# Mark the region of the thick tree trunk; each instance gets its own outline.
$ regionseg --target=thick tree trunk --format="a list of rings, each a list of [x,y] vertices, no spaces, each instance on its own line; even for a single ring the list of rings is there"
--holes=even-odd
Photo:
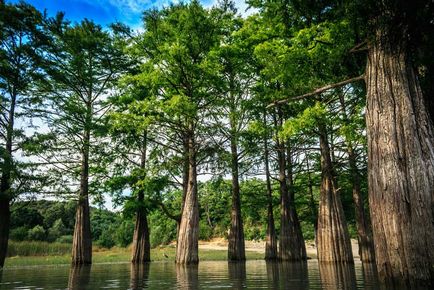
[[[320,134],[321,162],[321,179],[320,198],[318,222],[317,249],[319,262],[343,262],[352,263],[354,262],[352,253],[350,240],[347,226],[340,197],[333,170],[333,166],[331,161],[329,145],[325,125],[320,124],[319,128]]]
[[[232,136],[231,141],[231,160],[232,182],[232,198],[231,221],[231,225],[229,234],[228,239],[228,261],[245,261],[245,243],[244,238],[243,225],[241,213],[241,207],[240,196],[238,156],[237,147],[236,141],[234,136]]]
[[[133,237],[132,252],[132,256],[131,263],[144,263],[150,261],[150,235],[147,218],[147,211],[143,204],[144,200],[144,193],[139,190],[137,198],[138,206],[136,214],[136,219],[134,232]],[[143,138],[143,145],[141,155],[141,162],[140,167],[142,170],[146,170],[147,146],[147,134],[145,133]]]
[[[72,264],[76,265],[85,264],[92,264],[92,244],[90,224],[89,190],[89,148],[90,134],[87,130],[84,135],[84,144],[82,154],[81,174],[79,198],[77,207],[72,248]]]
[[[359,171],[357,167],[357,158],[351,140],[345,140],[347,147],[348,158],[352,181],[352,194],[355,210],[355,215],[358,237],[359,255],[362,262],[374,262],[375,260],[374,248],[369,219],[365,212],[364,204],[361,189],[361,181]],[[343,94],[339,94],[342,111],[342,117],[345,123],[350,123],[346,112],[346,106]]]
[[[366,72],[367,94],[367,111],[366,115],[368,143],[369,196],[376,261],[381,280],[398,280],[411,284],[421,282],[434,285],[434,227],[433,223],[434,179],[434,135],[433,126],[426,109],[423,96],[404,42],[394,38],[393,42],[383,31],[376,31],[376,41],[370,44]]]
[[[150,261],[150,235],[147,218],[146,209],[143,208],[143,203],[144,197],[141,191],[138,196],[139,207],[136,214],[136,219],[134,232],[133,237],[132,252],[132,256],[131,263],[145,263]]]
[[[298,216],[295,204],[295,193],[294,189],[293,168],[292,155],[290,143],[289,139],[286,147],[287,155],[286,153],[287,165],[288,192],[289,199],[290,213],[290,221],[292,233],[291,232],[292,240],[292,245],[298,252],[299,258],[295,260],[306,260],[307,258],[305,243],[302,233],[301,227]]]
[[[228,276],[230,280],[232,285],[232,289],[242,289],[247,288],[246,281],[246,276],[247,278],[246,271],[246,264],[243,260],[242,262],[229,262],[228,265]]]
[[[198,289],[199,287],[199,276],[198,265],[176,265],[176,279],[177,285],[176,289]]]
[[[275,227],[273,208],[272,188],[271,185],[269,163],[269,158],[268,139],[266,135],[264,138],[264,154],[265,170],[266,178],[267,200],[268,205],[267,218],[266,243],[265,246],[265,260],[275,260],[278,258],[277,247],[277,241]],[[265,113],[264,115],[264,125],[265,123]]]
[[[188,140],[189,166],[188,185],[184,203],[178,235],[176,254],[176,263],[181,264],[196,264],[199,262],[198,251],[199,218],[197,182],[196,146],[194,132],[191,130]]]
[[[6,129],[6,142],[2,157],[3,157],[2,171],[0,183],[0,268],[3,268],[7,254],[10,225],[10,202],[12,198],[11,187],[11,175],[13,163],[12,156],[13,133],[14,127],[15,108],[17,94],[14,87],[11,99],[10,108],[8,114],[8,123]]]
[[[280,192],[281,214],[280,236],[279,243],[279,249],[278,256],[281,261],[297,261],[306,259],[306,253],[300,245],[296,233],[293,214],[292,216],[291,211],[290,199],[287,181],[286,170],[285,143],[277,138],[276,142],[278,161],[279,178]],[[279,111],[279,126],[282,126],[283,119]],[[275,127],[278,129],[276,117],[275,119]]]

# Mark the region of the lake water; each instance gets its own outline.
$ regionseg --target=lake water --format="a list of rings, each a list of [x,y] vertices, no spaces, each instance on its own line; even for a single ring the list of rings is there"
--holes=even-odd
[[[110,264],[98,264],[76,268],[67,265],[28,267],[4,269],[0,274],[0,289],[75,289],[79,290],[92,289],[221,289],[344,289],[380,289],[374,270],[370,265],[363,267],[361,263],[343,266],[329,265],[319,265],[316,260],[310,260],[306,263],[299,264],[289,263],[269,263],[259,260],[254,260],[243,263],[229,263],[225,261],[203,261],[197,266],[179,266],[172,262],[154,262],[146,265],[134,266],[128,263]]]

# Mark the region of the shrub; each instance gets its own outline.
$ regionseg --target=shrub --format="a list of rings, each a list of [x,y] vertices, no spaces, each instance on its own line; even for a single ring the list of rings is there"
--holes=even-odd
[[[28,231],[29,231],[27,227],[23,226],[16,228],[11,230],[10,235],[10,239],[16,241],[22,241],[27,239],[28,235]]]
[[[42,226],[38,225],[35,226],[35,227],[28,231],[28,238],[29,240],[40,241],[44,241],[46,238],[46,232]]]
[[[130,220],[124,220],[116,230],[115,233],[116,244],[119,246],[123,247],[127,247],[131,242],[132,244],[134,229],[134,223]]]
[[[115,246],[115,242],[114,238],[115,232],[112,226],[109,227],[105,228],[101,233],[98,240],[97,239],[97,244],[100,246],[108,249],[114,246]]]
[[[56,240],[64,234],[64,229],[65,227],[61,219],[57,219],[53,224],[53,225],[48,231],[48,241],[50,241],[52,242]]]
[[[201,220],[199,223],[199,239],[204,240],[208,240],[212,238],[213,234],[213,230],[206,221]]]
[[[73,236],[71,235],[63,235],[61,236],[56,239],[56,243],[63,243],[72,244],[73,240]]]

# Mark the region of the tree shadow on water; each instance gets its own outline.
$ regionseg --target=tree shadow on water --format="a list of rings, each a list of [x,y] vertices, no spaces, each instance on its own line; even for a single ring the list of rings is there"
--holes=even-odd
[[[189,290],[198,289],[199,284],[198,273],[198,265],[187,265],[177,264],[176,267],[176,271],[177,289],[187,289]]]
[[[90,277],[91,271],[91,265],[72,265],[70,269],[68,283],[68,289],[71,290],[81,290],[90,289],[89,286]]]
[[[130,280],[130,288],[131,290],[135,290],[144,289],[148,287],[149,281],[150,263],[145,263],[141,264],[131,263]]]
[[[242,262],[228,262],[228,276],[230,281],[232,285],[231,289],[242,289],[246,288],[246,265],[245,261],[240,261]]]
[[[357,289],[356,278],[354,264],[350,263],[319,263],[320,281],[321,279],[322,288],[326,290],[347,290]]]

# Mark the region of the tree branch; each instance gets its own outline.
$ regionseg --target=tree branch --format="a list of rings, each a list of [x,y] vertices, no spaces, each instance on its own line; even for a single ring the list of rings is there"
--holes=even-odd
[[[266,107],[267,109],[284,104],[289,103],[287,102],[295,101],[307,98],[321,93],[330,89],[342,86],[351,83],[362,80],[364,80],[365,76],[361,74],[361,76],[356,77],[332,84],[319,88],[309,93],[308,93],[298,96],[291,98],[276,101],[270,104]]]

